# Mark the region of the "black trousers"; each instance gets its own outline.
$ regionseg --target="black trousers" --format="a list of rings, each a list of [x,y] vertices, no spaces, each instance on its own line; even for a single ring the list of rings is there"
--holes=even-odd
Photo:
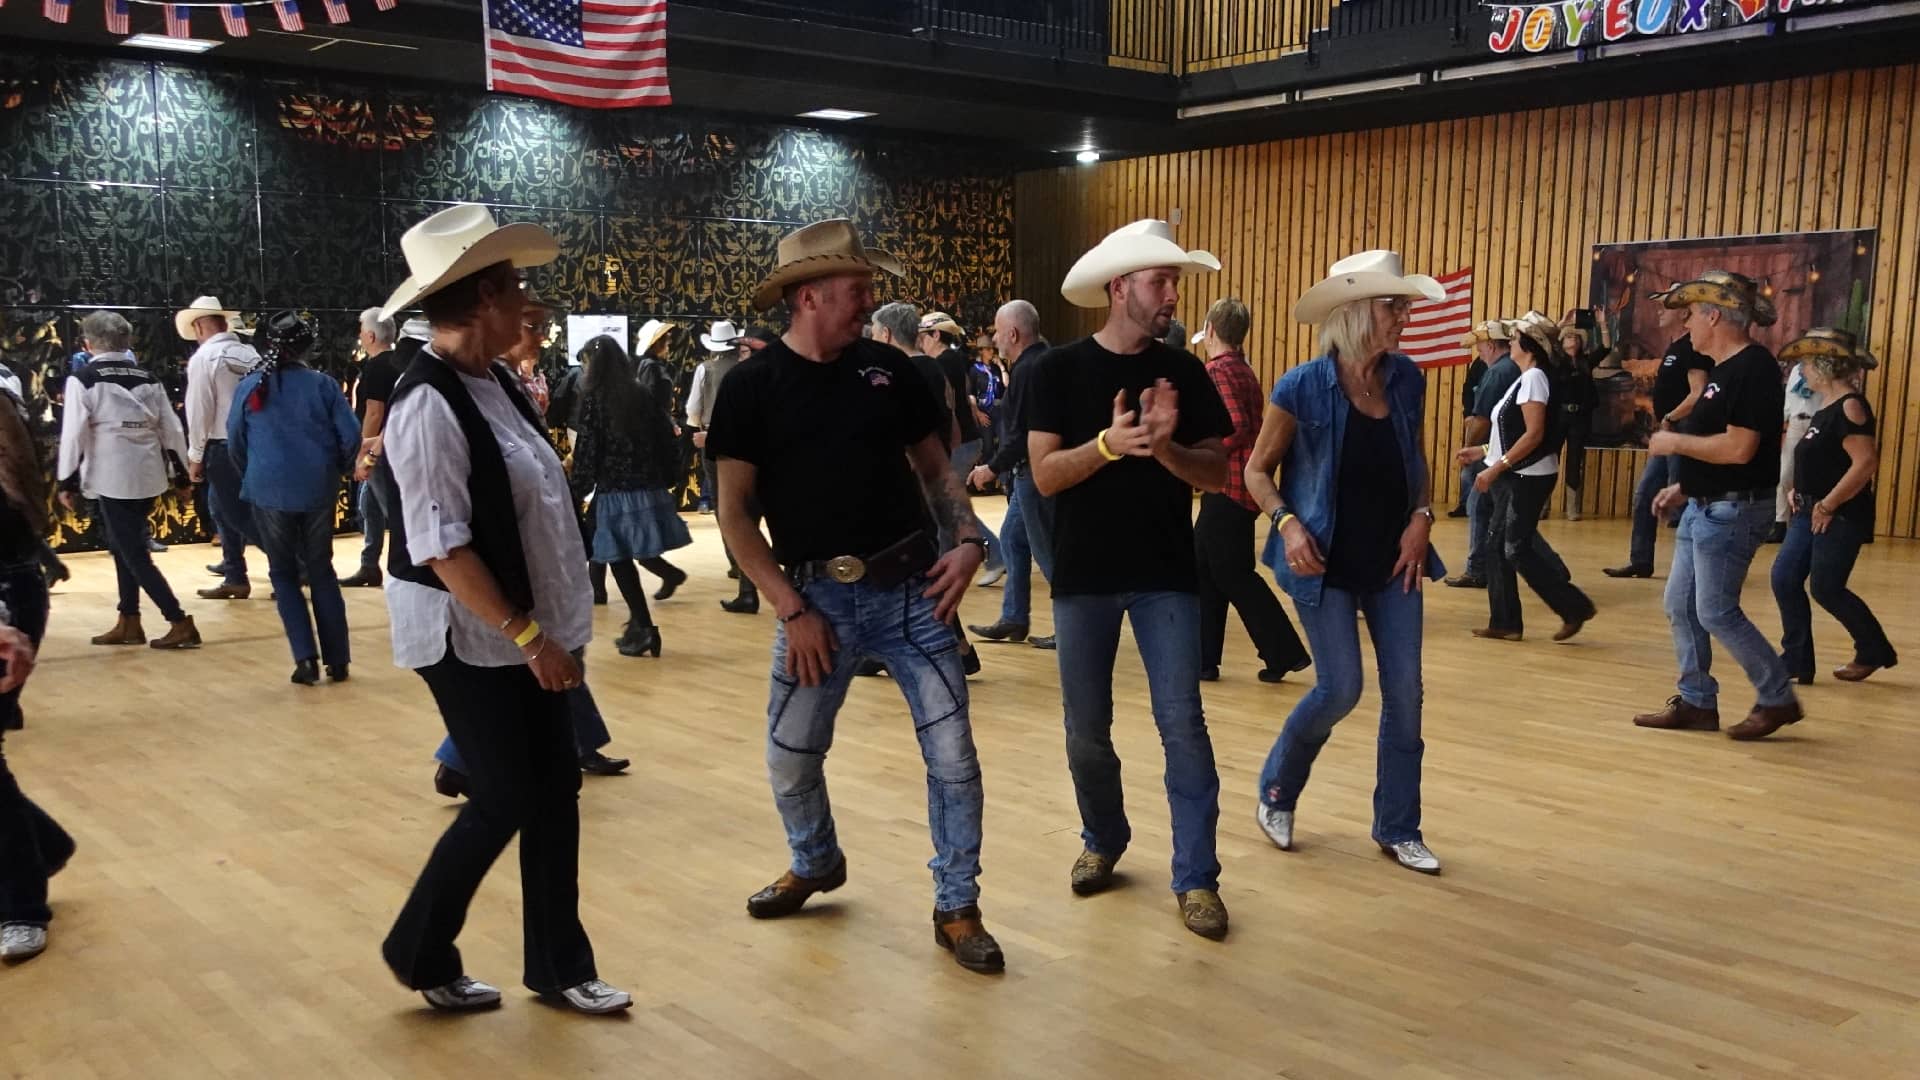
[[[1583,412],[1569,412],[1566,421],[1565,443],[1562,450],[1565,483],[1570,493],[1580,492],[1583,488],[1587,444],[1591,428],[1591,413]]]
[[[442,986],[465,973],[456,943],[470,903],[485,874],[517,831],[520,836],[525,986],[538,993],[552,993],[597,977],[591,946],[578,915],[579,765],[566,695],[543,691],[527,666],[491,668],[464,664],[450,650],[441,662],[418,671],[433,694],[454,745],[467,767],[470,799],[437,844],[381,950],[392,971],[411,989]]]
[[[48,879],[65,864],[75,851],[75,842],[51,817],[23,793],[5,760],[4,737],[7,729],[19,726],[18,700],[20,689],[0,696],[0,922],[24,922],[44,926],[53,916],[47,902]],[[14,626],[39,645],[48,617],[47,587],[36,566],[0,571],[0,600],[4,600]]]
[[[1257,570],[1252,543],[1258,513],[1221,494],[1202,494],[1201,507],[1194,529],[1201,610],[1202,667],[1218,668],[1222,660],[1228,605],[1236,609],[1265,666],[1289,671],[1308,659],[1308,653],[1279,600]]]
[[[1495,479],[1490,492],[1493,502],[1487,557],[1490,628],[1505,631],[1523,631],[1523,620],[1517,580],[1521,577],[1564,622],[1591,618],[1595,605],[1554,562],[1548,560],[1535,540],[1541,511],[1547,503],[1555,483],[1555,476],[1528,476],[1504,472]]]

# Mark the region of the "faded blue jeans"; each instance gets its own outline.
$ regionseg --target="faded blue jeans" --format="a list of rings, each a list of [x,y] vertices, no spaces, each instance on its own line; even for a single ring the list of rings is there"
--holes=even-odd
[[[1007,575],[1003,584],[1002,622],[1028,625],[1031,618],[1031,565],[1037,561],[1044,577],[1051,582],[1053,564],[1049,529],[1051,506],[1036,490],[1027,467],[1020,467],[1002,479],[1008,495],[1008,506],[1002,523],[1003,559]]]
[[[786,672],[787,640],[785,624],[777,627],[771,662],[766,758],[774,800],[787,835],[793,873],[810,879],[826,876],[842,859],[828,797],[824,767],[833,740],[835,720],[862,660],[879,659],[906,699],[927,772],[927,808],[934,855],[930,862],[937,910],[955,910],[978,902],[984,789],[969,720],[969,697],[956,637],[949,626],[935,619],[935,602],[921,596],[927,579],[916,574],[903,585],[885,591],[865,583],[843,584],[824,579],[811,582],[802,590],[808,604],[827,619],[839,644],[830,674],[820,686],[803,686]]]
[[[1772,500],[1751,499],[1708,502],[1690,498],[1681,517],[1674,556],[1664,596],[1679,665],[1678,691],[1685,702],[1699,708],[1718,709],[1718,684],[1711,674],[1712,639],[1718,639],[1745,671],[1763,706],[1785,705],[1795,700],[1787,667],[1766,638],[1741,608],[1741,591],[1752,562],[1775,521]]]
[[[1355,709],[1363,689],[1358,616],[1363,613],[1378,667],[1382,704],[1378,738],[1372,838],[1381,845],[1422,840],[1420,794],[1424,746],[1422,735],[1423,690],[1421,668],[1423,636],[1423,594],[1419,589],[1405,593],[1398,580],[1373,593],[1361,594],[1324,586],[1320,605],[1297,604],[1296,610],[1308,637],[1317,673],[1316,684],[1293,708],[1261,771],[1260,799],[1267,806],[1294,811],[1315,761],[1337,723]]]
[[[1117,860],[1129,845],[1132,835],[1123,804],[1120,761],[1112,744],[1113,707],[1112,680],[1123,618],[1130,621],[1147,676],[1153,713],[1165,754],[1164,784],[1172,814],[1172,890],[1217,889],[1220,870],[1215,851],[1220,783],[1198,689],[1201,660],[1200,606],[1198,595],[1190,592],[1147,592],[1104,595],[1054,596],[1053,605],[1063,695],[1068,762],[1083,823],[1082,839],[1086,849]]]
[[[1636,568],[1650,568],[1654,566],[1657,533],[1661,523],[1653,511],[1653,503],[1657,493],[1676,480],[1677,458],[1671,455],[1650,456],[1635,486],[1631,510],[1631,535],[1629,565]]]
[[[585,680],[584,648],[573,653],[581,668],[581,685],[564,693],[573,730],[576,756],[581,756],[611,743],[610,733]],[[457,772],[467,774],[467,768],[449,735],[435,751],[434,760]]]

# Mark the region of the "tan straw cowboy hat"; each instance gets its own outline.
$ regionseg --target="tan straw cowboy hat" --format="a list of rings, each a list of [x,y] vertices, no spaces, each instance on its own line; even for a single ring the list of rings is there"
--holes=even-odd
[[[195,339],[194,324],[200,318],[211,316],[222,316],[231,325],[237,321],[240,313],[224,307],[216,296],[199,296],[186,308],[175,313],[175,328],[181,339],[190,341]]]
[[[1777,312],[1771,300],[1754,280],[1741,274],[1719,270],[1706,270],[1695,280],[1679,283],[1667,291],[1650,294],[1650,298],[1662,301],[1665,307],[1672,309],[1682,308],[1694,303],[1702,303],[1746,312],[1757,326],[1771,326],[1777,319]]]
[[[1501,320],[1486,320],[1475,327],[1459,341],[1462,348],[1471,349],[1481,343],[1510,341],[1511,335],[1508,322]]]
[[[1860,347],[1856,335],[1847,330],[1833,327],[1817,327],[1809,330],[1780,350],[1778,358],[1781,363],[1796,363],[1812,357],[1825,357],[1848,362],[1864,371],[1877,367],[1877,359]]]
[[[1114,279],[1143,270],[1164,267],[1176,269],[1183,275],[1201,271],[1217,271],[1222,266],[1217,258],[1204,250],[1186,250],[1174,241],[1171,227],[1166,222],[1155,219],[1142,219],[1116,229],[1079,258],[1067,274],[1061,287],[1062,296],[1076,306],[1087,308],[1105,307],[1108,303],[1108,284]]]
[[[953,334],[956,338],[965,339],[965,330],[947,313],[935,311],[923,316],[917,328],[921,334],[938,331]]]
[[[1295,318],[1302,323],[1320,324],[1342,305],[1355,300],[1385,298],[1422,298],[1433,301],[1444,300],[1446,294],[1436,279],[1422,274],[1403,275],[1401,256],[1395,251],[1375,249],[1353,255],[1332,264],[1327,277],[1310,288],[1296,304]]]
[[[1561,351],[1559,347],[1561,328],[1556,321],[1538,311],[1529,311],[1518,319],[1507,323],[1510,334],[1517,334],[1532,340],[1550,357]]]
[[[460,204],[438,211],[405,231],[400,244],[409,272],[380,311],[385,319],[452,283],[497,263],[510,262],[516,269],[550,264],[559,254],[558,240],[546,229],[534,224],[499,225],[488,208],[477,204]]]
[[[636,334],[633,356],[636,362],[649,354],[650,350],[669,332],[679,328],[674,325],[657,319],[651,319],[642,325]]]
[[[838,274],[883,271],[897,277],[905,276],[901,264],[890,253],[864,247],[852,220],[835,218],[805,226],[783,237],[779,242],[775,269],[755,290],[751,301],[757,310],[764,310],[776,304],[787,286]]]

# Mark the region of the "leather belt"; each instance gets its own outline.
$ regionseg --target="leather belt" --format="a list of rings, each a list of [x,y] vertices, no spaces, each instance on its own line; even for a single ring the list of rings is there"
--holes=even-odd
[[[865,579],[867,571],[865,560],[855,556],[840,556],[830,559],[800,563],[788,568],[789,579],[797,586],[802,586],[814,580],[829,579],[841,584],[853,584]]]
[[[813,581],[828,580],[845,585],[867,582],[880,589],[891,589],[932,565],[939,555],[933,536],[922,529],[881,550],[865,556],[842,555],[827,559],[796,563],[786,569],[790,583],[802,588]]]
[[[1704,503],[1728,501],[1733,502],[1770,502],[1776,498],[1776,488],[1757,488],[1753,489],[1720,492],[1703,495],[1688,496],[1694,501]]]

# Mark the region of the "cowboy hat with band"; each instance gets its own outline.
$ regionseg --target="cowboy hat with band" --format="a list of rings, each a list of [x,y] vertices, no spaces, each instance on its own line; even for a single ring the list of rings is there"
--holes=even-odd
[[[1824,358],[1839,362],[1836,366],[1852,370],[1871,370],[1877,367],[1877,359],[1860,347],[1856,335],[1847,330],[1831,327],[1817,327],[1807,331],[1799,338],[1791,342],[1780,350],[1777,358],[1783,363],[1795,363],[1814,358]]]
[[[720,320],[712,323],[708,332],[701,335],[699,339],[703,347],[709,352],[724,353],[735,351],[741,342],[742,334],[731,320]]]
[[[1518,319],[1507,323],[1510,333],[1524,336],[1540,347],[1546,356],[1551,357],[1561,351],[1559,347],[1561,329],[1558,323],[1541,312],[1529,311]]]
[[[1096,308],[1108,306],[1108,286],[1113,280],[1142,270],[1165,268],[1177,270],[1182,276],[1194,272],[1219,270],[1222,266],[1217,258],[1204,250],[1186,250],[1174,241],[1171,228],[1164,220],[1142,219],[1116,229],[1079,258],[1067,274],[1061,287],[1062,296],[1077,307]]]
[[[231,327],[240,317],[240,312],[225,308],[217,297],[209,295],[198,297],[186,308],[175,313],[175,327],[178,334],[183,340],[196,340],[194,326],[200,318],[215,316],[223,318]]]
[[[456,282],[496,264],[507,262],[517,269],[546,265],[558,257],[558,240],[546,228],[528,223],[499,225],[488,208],[477,204],[459,204],[435,213],[408,229],[401,238],[401,248],[410,274],[391,295],[379,313],[386,319]]]
[[[1470,350],[1483,343],[1506,342],[1510,340],[1511,334],[1508,322],[1501,320],[1488,320],[1479,324],[1460,340],[1461,347]]]
[[[1310,288],[1296,304],[1295,318],[1302,323],[1316,324],[1324,322],[1339,307],[1354,300],[1398,298],[1423,299],[1437,302],[1446,299],[1445,291],[1436,279],[1422,274],[1404,274],[1400,255],[1393,251],[1376,249],[1350,256],[1333,264],[1327,277]]]
[[[775,268],[755,290],[752,299],[755,310],[766,310],[778,303],[786,287],[821,278],[852,273],[884,271],[896,277],[905,276],[901,264],[890,253],[864,246],[854,225],[849,219],[835,218],[805,226],[782,238],[778,244]]]
[[[1649,294],[1649,298],[1659,300],[1669,309],[1684,308],[1696,302],[1747,313],[1755,325],[1770,326],[1777,321],[1777,312],[1772,302],[1754,280],[1741,274],[1719,270],[1707,270],[1696,279],[1677,284],[1669,290]]]
[[[636,359],[648,356],[653,348],[668,333],[679,328],[675,325],[656,319],[650,319],[640,327],[636,334],[632,356]]]
[[[965,340],[965,330],[946,312],[934,311],[924,316],[918,326],[919,333],[939,332],[952,334],[955,338]]]

